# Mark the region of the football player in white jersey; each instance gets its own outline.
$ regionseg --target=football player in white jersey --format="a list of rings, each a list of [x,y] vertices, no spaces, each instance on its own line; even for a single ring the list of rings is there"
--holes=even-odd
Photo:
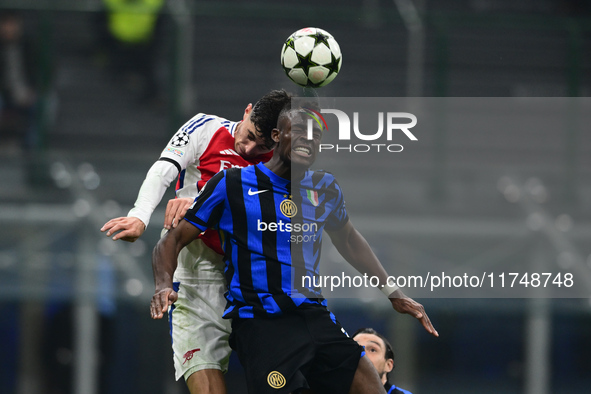
[[[176,226],[206,182],[220,170],[232,167],[243,167],[268,160],[272,154],[271,132],[276,126],[279,113],[291,99],[291,95],[283,90],[274,90],[262,97],[254,106],[247,105],[241,122],[232,122],[214,115],[197,114],[177,131],[149,171],[141,187],[135,204],[126,217],[119,217],[110,220],[100,229],[114,240],[135,241],[143,234],[156,207],[172,182],[177,179],[176,198],[168,203],[165,216],[164,231]],[[176,379],[184,377],[191,393],[227,393],[223,376],[227,369],[231,350],[227,342],[231,331],[230,321],[221,318],[226,302],[223,296],[226,286],[223,271],[224,266],[221,246],[217,233],[207,231],[180,252],[174,282],[179,298],[170,308],[169,312]]]

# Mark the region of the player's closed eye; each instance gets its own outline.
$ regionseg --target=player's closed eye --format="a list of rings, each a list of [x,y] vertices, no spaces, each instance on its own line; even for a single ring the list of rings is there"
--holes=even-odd
[[[307,130],[307,129],[297,126],[292,126],[291,133],[291,134],[299,136],[307,136],[308,131]],[[315,131],[313,131],[313,138],[318,138],[322,135],[319,132]]]

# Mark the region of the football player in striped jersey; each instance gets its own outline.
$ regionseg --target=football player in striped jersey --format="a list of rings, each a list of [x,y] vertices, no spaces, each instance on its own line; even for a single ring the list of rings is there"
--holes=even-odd
[[[307,170],[315,159],[321,137],[320,127],[316,124],[312,140],[307,139],[305,112],[299,109],[283,110],[272,136],[276,144],[272,157],[268,162],[241,169],[233,168],[218,173],[209,181],[186,214],[185,219],[158,242],[153,254],[153,267],[156,289],[150,306],[152,319],[160,319],[178,299],[173,277],[176,268],[178,252],[198,234],[209,228],[217,228],[223,241],[228,289],[226,294],[227,304],[224,317],[232,320],[231,346],[237,353],[245,369],[249,394],[298,392],[309,389],[316,393],[386,393],[374,366],[364,355],[363,348],[350,338],[327,307],[320,288],[310,284],[304,286],[303,276],[319,276],[320,246],[324,229],[341,255],[361,273],[377,277],[379,284],[396,311],[409,314],[416,318],[431,335],[438,336],[422,305],[403,294],[400,289],[387,285],[387,274],[367,242],[349,220],[341,190],[333,176],[328,172]],[[302,235],[301,242],[293,242],[294,231]]]
[[[126,217],[113,218],[100,229],[115,240],[136,241],[148,225],[151,216],[170,184],[176,179],[176,199],[169,201],[165,216],[164,229],[176,227],[195,197],[210,178],[221,170],[248,166],[269,160],[274,143],[270,132],[276,127],[278,116],[283,107],[290,102],[291,95],[283,90],[274,90],[264,96],[254,105],[248,103],[241,121],[235,122],[216,116],[199,113],[187,122],[176,132],[149,171],[141,187],[135,204]],[[169,311],[176,380],[184,377],[192,394],[212,393],[221,394],[227,393],[223,376],[227,369],[231,350],[228,344],[228,338],[231,330],[229,321],[220,318],[226,304],[223,296],[226,286],[223,271],[223,253],[217,233],[213,231],[205,231],[179,252],[178,266],[174,275],[174,286],[179,298]]]

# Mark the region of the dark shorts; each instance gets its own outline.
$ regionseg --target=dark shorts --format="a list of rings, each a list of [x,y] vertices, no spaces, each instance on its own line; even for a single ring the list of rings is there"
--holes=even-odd
[[[315,393],[332,394],[348,393],[363,350],[356,342],[349,338],[332,314],[324,307],[318,305],[301,307],[280,317],[272,318],[234,319],[232,325],[231,346],[237,353],[246,373],[248,392],[252,394],[279,393],[297,393],[300,388],[311,388]]]

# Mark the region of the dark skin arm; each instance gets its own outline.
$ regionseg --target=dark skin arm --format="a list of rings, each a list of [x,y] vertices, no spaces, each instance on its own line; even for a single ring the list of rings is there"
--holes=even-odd
[[[159,319],[163,317],[169,306],[175,302],[178,297],[177,293],[173,290],[173,275],[177,265],[177,258],[180,251],[200,234],[201,230],[185,220],[181,220],[178,226],[168,231],[163,238],[161,238],[154,249],[152,257],[152,263],[155,286],[155,293],[152,298],[150,306],[150,311],[152,319]]]
[[[350,221],[342,228],[335,231],[327,231],[334,245],[341,255],[355,268],[361,273],[367,273],[368,276],[377,276],[380,281],[380,286],[386,284],[388,275],[380,262],[363,236],[358,232]],[[419,320],[427,332],[437,337],[439,336],[429,319],[424,309],[423,305],[406,296],[399,288],[388,297],[393,307],[397,312],[408,314]]]

